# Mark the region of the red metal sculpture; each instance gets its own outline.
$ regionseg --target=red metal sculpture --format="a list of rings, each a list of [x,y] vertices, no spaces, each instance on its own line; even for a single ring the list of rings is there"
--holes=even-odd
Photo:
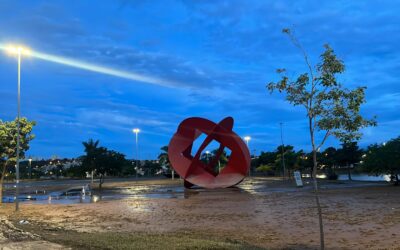
[[[227,117],[217,124],[209,120],[202,118],[194,117],[183,120],[179,126],[177,131],[172,138],[168,147],[168,154],[170,162],[175,171],[185,180],[185,187],[189,187],[196,185],[206,188],[223,188],[233,186],[241,182],[247,174],[250,166],[250,154],[246,145],[240,137],[232,131],[233,125],[233,117]],[[200,160],[201,152],[214,140],[221,144],[213,158],[206,164]],[[223,152],[225,147],[231,150],[231,154],[228,162],[219,174],[214,168]],[[193,143],[202,133],[208,135],[194,156],[191,154]]]

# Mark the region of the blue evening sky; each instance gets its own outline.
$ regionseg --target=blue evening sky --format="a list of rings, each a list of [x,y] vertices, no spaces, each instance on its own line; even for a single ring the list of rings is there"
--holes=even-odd
[[[36,136],[27,155],[46,157],[56,155],[62,157],[74,157],[83,154],[82,142],[90,138],[99,139],[102,145],[123,152],[130,159],[134,153],[134,135],[130,130],[138,126],[142,131],[139,135],[140,158],[155,158],[160,152],[159,148],[167,144],[182,119],[192,116],[205,117],[217,122],[230,115],[235,118],[234,130],[241,136],[251,135],[250,148],[258,152],[275,149],[280,142],[279,122],[284,122],[284,143],[295,145],[296,149],[310,149],[304,110],[288,105],[281,94],[268,94],[265,84],[278,79],[274,69],[286,67],[293,76],[306,70],[300,53],[280,31],[285,27],[291,27],[310,55],[312,63],[316,65],[324,43],[329,43],[346,65],[346,71],[340,81],[347,87],[368,86],[366,94],[368,103],[362,108],[362,113],[369,117],[377,114],[379,127],[365,129],[360,145],[364,146],[376,142],[383,142],[400,135],[400,87],[399,83],[400,61],[400,1],[263,1],[188,1],[184,0],[148,1],[83,1],[77,0],[55,1],[11,1],[1,0],[0,5],[0,43],[20,43],[40,52],[66,57],[159,79],[167,86],[135,81],[78,69],[33,58],[23,58],[22,73],[22,115],[37,121],[34,131]],[[16,117],[16,59],[3,53],[0,57],[0,120],[10,120]],[[338,142],[331,138],[325,146],[337,146]]]

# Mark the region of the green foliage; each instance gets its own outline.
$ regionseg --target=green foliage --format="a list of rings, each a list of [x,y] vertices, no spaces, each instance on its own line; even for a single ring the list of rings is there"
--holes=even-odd
[[[344,166],[359,163],[361,160],[361,156],[363,155],[363,151],[358,148],[357,142],[345,142],[347,143],[342,143],[342,148],[340,148],[337,152],[337,157],[336,155],[337,160],[337,164]]]
[[[296,151],[293,146],[287,144],[284,148],[285,167],[287,172],[291,175],[292,171],[299,170],[303,172],[308,171],[312,169],[312,158],[311,154],[307,154],[303,152],[303,150]],[[268,152],[263,152],[257,157],[252,160],[252,167],[256,169],[259,167],[264,165],[271,166],[271,171],[268,171],[268,174],[282,174],[283,169],[282,168],[282,146],[278,146],[274,151]]]
[[[158,157],[159,162],[161,166],[169,168],[170,167],[170,163],[168,155],[168,146],[164,146],[161,148],[162,152]]]
[[[301,150],[297,152],[297,160],[298,170],[300,170],[302,172],[312,172],[313,164],[313,160],[312,153],[306,153],[302,150]],[[318,156],[318,153],[317,154]]]
[[[338,163],[338,151],[336,148],[332,147],[328,147],[322,152],[318,158],[320,159],[320,166],[326,170],[327,178],[331,180],[336,180],[339,176],[335,173],[334,168]]]
[[[82,157],[82,168],[87,171],[94,171],[96,162],[96,157],[98,153],[99,147],[98,149],[99,142],[98,140],[94,141],[93,139],[90,139],[86,142],[82,142],[82,143],[84,147],[84,151],[86,154],[86,155]]]
[[[274,167],[270,165],[261,165],[257,167],[256,170],[258,172],[260,172],[264,174],[270,174],[274,172]]]
[[[323,165],[328,167],[332,167],[338,164],[338,158],[337,160],[338,155],[338,151],[336,148],[332,147],[328,147],[321,153],[320,162]]]
[[[298,168],[298,155],[295,151],[293,146],[289,145],[285,145],[287,146],[278,146],[276,150],[275,167],[276,170],[282,171],[282,166],[283,168],[282,161],[282,152],[283,152],[286,170],[290,173],[291,170],[294,170]]]
[[[395,178],[397,185],[399,181],[400,169],[400,137],[391,140],[384,144],[379,145],[375,144],[369,146],[366,152],[365,157],[362,158],[363,162],[362,166],[365,171],[375,174],[388,174]]]
[[[108,149],[104,147],[100,147],[98,150],[96,160],[96,173],[102,176],[109,175],[115,176],[119,174],[126,161],[124,155],[120,153],[113,150],[108,150]]]
[[[307,116],[309,121],[310,131],[313,134],[318,131],[325,131],[325,135],[318,147],[312,142],[314,148],[318,151],[329,135],[333,135],[341,141],[346,142],[356,140],[361,137],[360,128],[377,125],[374,119],[368,120],[363,118],[360,113],[360,107],[365,101],[365,91],[366,87],[359,87],[352,90],[343,87],[341,83],[337,81],[337,76],[344,72],[345,68],[344,64],[335,54],[332,48],[328,45],[324,45],[325,51],[320,55],[321,61],[313,68],[304,50],[288,28],[282,31],[289,35],[295,46],[302,50],[308,70],[308,72],[300,74],[296,79],[289,79],[286,69],[278,69],[277,71],[281,76],[281,80],[275,82],[271,82],[266,86],[271,93],[275,91],[285,92],[287,101],[296,106],[303,106],[306,110]]]
[[[157,173],[160,169],[161,167],[159,163],[159,161],[149,160],[145,160],[142,166],[143,166],[143,170],[149,175],[153,175]]]
[[[256,168],[262,165],[271,165],[275,163],[277,153],[275,152],[266,152],[262,151],[259,156],[253,159],[251,163],[253,168]]]
[[[16,163],[17,149],[17,119],[13,120],[15,121],[4,122],[0,120],[0,157],[3,161],[7,161],[8,164],[13,165]],[[31,133],[36,123],[35,121],[29,121],[27,118],[23,117],[20,120],[20,159],[25,158],[25,152],[29,149],[29,145],[30,141],[34,139],[35,135]]]
[[[100,176],[100,189],[104,180],[104,176],[109,175],[115,176],[120,174],[124,165],[126,165],[126,160],[124,155],[120,153],[113,150],[109,150],[104,147],[99,147],[99,140],[95,141],[91,139],[86,142],[82,143],[85,149],[84,150],[86,154],[81,158],[82,162],[82,171],[94,172]]]
[[[223,150],[217,162],[217,164],[218,165],[214,166],[214,171],[219,172],[225,167],[229,160],[229,156],[228,156],[226,151],[224,150]],[[212,155],[209,160],[209,161],[213,161],[213,158],[217,153],[219,149],[215,149],[211,151],[211,155]]]
[[[221,167],[226,165],[227,164],[229,160],[229,156],[228,156],[226,151],[224,150],[223,150],[218,160],[219,160],[219,161],[221,165]],[[219,149],[215,149],[211,151],[211,154],[215,156],[217,154],[218,150]]]
[[[324,45],[325,50],[320,57],[321,60],[315,67],[311,64],[307,54],[299,42],[289,29],[286,28],[281,31],[288,35],[294,45],[301,50],[308,72],[303,73],[294,79],[290,79],[285,69],[278,69],[277,72],[281,77],[280,81],[267,83],[267,88],[271,93],[275,91],[284,92],[286,95],[286,100],[295,106],[301,106],[305,108],[309,127],[310,137],[313,153],[313,167],[314,187],[319,219],[320,231],[321,249],[324,249],[324,238],[321,207],[319,202],[318,187],[316,178],[317,166],[317,154],[329,136],[332,135],[343,142],[347,142],[360,139],[362,134],[358,131],[364,127],[377,125],[374,119],[368,120],[363,118],[360,113],[360,107],[365,101],[365,87],[359,87],[352,90],[343,87],[337,80],[337,76],[344,72],[345,68],[344,64],[335,54],[332,48],[328,45]],[[320,131],[324,131],[325,134],[320,142],[317,144],[315,140],[315,134]]]
[[[1,174],[0,185],[0,204],[2,201],[2,193],[3,183],[7,169],[7,166],[11,165],[15,165],[17,156],[17,138],[18,134],[17,123],[17,118],[16,120],[7,122],[0,121],[0,162],[2,169],[0,173]],[[23,117],[19,119],[19,133],[20,137],[19,152],[19,157],[20,159],[25,157],[25,152],[29,149],[29,145],[30,141],[34,139],[34,134],[32,134],[32,130],[36,123],[37,122],[31,121]]]

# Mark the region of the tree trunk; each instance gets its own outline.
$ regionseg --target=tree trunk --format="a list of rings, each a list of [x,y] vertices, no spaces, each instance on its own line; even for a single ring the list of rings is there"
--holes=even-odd
[[[1,180],[0,189],[0,204],[2,204],[3,194],[2,196],[3,190],[3,180]],[[3,179],[2,177],[1,179]]]
[[[350,166],[347,162],[348,177],[349,181],[352,181],[351,172]]]
[[[6,165],[7,167],[6,163],[4,163],[2,171],[2,173],[0,181],[0,204],[2,204],[3,194],[3,185],[6,172],[6,168],[7,170]]]
[[[104,183],[104,178],[103,174],[100,174],[99,184],[99,188],[100,192],[102,188],[102,184]]]
[[[3,183],[4,179],[2,175],[0,182],[1,182],[0,185],[0,204],[2,204],[3,194]]]
[[[313,171],[313,180],[315,196],[317,206],[319,223],[320,233],[320,249],[323,250],[324,250],[324,231],[323,226],[322,211],[320,203],[318,186],[317,177],[316,178],[317,170],[317,162],[316,151],[317,150],[313,149],[313,164],[314,162]]]
[[[314,132],[313,126],[312,117],[309,117],[309,127],[310,137],[312,145],[313,161],[313,175],[312,173],[314,187],[314,191],[316,203],[317,207],[319,224],[320,234],[320,249],[323,250],[325,249],[324,238],[324,231],[323,227],[322,210],[320,204],[319,194],[317,178],[316,176],[317,172],[317,155],[315,143]]]

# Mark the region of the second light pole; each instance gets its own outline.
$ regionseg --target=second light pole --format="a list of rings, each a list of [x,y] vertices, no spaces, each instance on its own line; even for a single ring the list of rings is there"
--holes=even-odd
[[[20,89],[21,83],[21,59],[22,55],[28,55],[31,53],[27,49],[20,47],[11,46],[7,48],[7,50],[10,54],[17,55],[17,59],[18,65],[17,72],[18,76],[17,83],[17,129],[16,162],[16,189],[15,210],[18,211],[19,209],[19,184],[20,178],[19,174],[20,158],[20,114],[21,107],[20,100],[21,87]]]
[[[131,131],[133,131],[134,134],[135,132],[135,138],[136,154],[136,167],[135,171],[136,175],[136,180],[138,177],[138,172],[139,168],[138,163],[139,159],[138,146],[138,134],[140,131],[140,129],[139,128],[135,128]]]
[[[244,139],[246,142],[246,144],[248,148],[248,149],[250,153],[249,142],[251,139],[251,137],[249,136],[245,136]],[[249,173],[249,178],[251,175],[251,166],[250,164]],[[251,157],[251,152],[250,155]]]
[[[282,159],[283,175],[283,179],[285,179],[286,168],[285,165],[285,160],[284,156],[285,152],[283,138],[283,124],[284,123],[280,122],[281,139],[281,153]]]

